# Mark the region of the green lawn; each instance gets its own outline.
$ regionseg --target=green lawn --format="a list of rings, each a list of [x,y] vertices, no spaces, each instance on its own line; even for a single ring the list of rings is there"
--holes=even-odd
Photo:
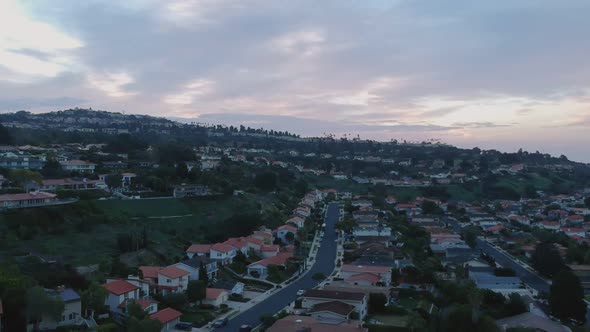
[[[180,320],[183,322],[189,322],[194,324],[197,326],[203,326],[214,319],[214,315],[209,311],[198,311],[196,312],[183,312],[183,315],[182,315]]]

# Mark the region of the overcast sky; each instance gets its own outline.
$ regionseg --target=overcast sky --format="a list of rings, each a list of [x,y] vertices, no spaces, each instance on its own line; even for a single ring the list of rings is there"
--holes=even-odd
[[[27,110],[37,112],[79,107],[170,117],[197,118],[206,123],[240,124],[317,136],[326,133],[360,135],[365,138],[421,140],[435,138],[464,147],[483,147],[515,152],[519,148],[567,155],[574,160],[590,162],[590,0],[475,1],[359,0],[212,0],[122,1],[0,0],[0,111]]]

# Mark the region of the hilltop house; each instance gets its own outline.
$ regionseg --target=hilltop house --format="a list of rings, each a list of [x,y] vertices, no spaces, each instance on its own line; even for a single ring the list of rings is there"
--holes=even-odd
[[[282,225],[277,228],[276,234],[279,239],[281,239],[282,242],[286,244],[292,242],[287,239],[287,234],[291,233],[293,237],[293,239],[296,237],[297,233],[297,228],[293,226],[289,225]]]
[[[140,299],[140,287],[129,282],[124,280],[115,280],[102,285],[109,292],[104,304],[108,306],[110,311],[113,312],[121,313],[122,311],[120,307],[120,304],[127,300],[136,300]]]
[[[186,251],[187,256],[189,259],[196,255],[197,256],[204,256],[209,257],[212,244],[192,244]]]
[[[208,280],[212,280],[217,274],[218,268],[216,262],[206,257],[196,256],[190,259],[184,260],[173,265],[190,273],[189,280],[199,280],[200,275],[199,274],[201,263],[202,263],[207,271]]]
[[[229,293],[228,291],[224,289],[214,288],[207,288],[206,291],[206,296],[203,302],[205,304],[214,305],[212,306],[218,307],[227,301],[229,297]]]
[[[190,272],[172,265],[158,271],[158,283],[156,287],[161,294],[165,295],[171,293],[178,293],[185,292],[188,286]]]
[[[171,308],[167,308],[149,316],[151,319],[156,320],[163,324],[162,332],[176,331],[175,326],[180,322],[180,318],[182,315],[182,313]]]
[[[226,265],[232,263],[234,258],[237,253],[237,249],[232,246],[225,244],[219,243],[211,246],[210,251],[210,257],[211,259],[219,261],[222,265]]]
[[[340,274],[341,278],[348,282],[357,283],[360,285],[375,285],[378,283],[388,286],[391,284],[391,274],[392,268],[388,266],[369,266],[349,265],[347,264],[342,266]]]
[[[280,253],[277,255],[272,257],[266,258],[248,265],[247,269],[248,275],[258,278],[265,279],[268,275],[268,266],[270,265],[285,266],[287,260],[293,255],[290,253]]]

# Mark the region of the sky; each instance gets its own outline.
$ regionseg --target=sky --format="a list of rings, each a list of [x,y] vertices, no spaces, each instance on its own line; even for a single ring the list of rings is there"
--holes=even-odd
[[[551,0],[441,1],[423,0],[166,0],[86,1],[59,0],[0,0],[0,112],[24,110],[41,112],[80,107],[231,125],[239,124],[298,133],[305,136],[344,135],[388,141],[392,139],[415,141],[438,139],[451,144],[513,152],[520,149],[566,155],[571,159],[590,163],[590,2],[586,0],[555,1]]]

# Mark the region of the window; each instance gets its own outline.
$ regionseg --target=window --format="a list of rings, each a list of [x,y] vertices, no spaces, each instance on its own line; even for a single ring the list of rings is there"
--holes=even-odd
[[[171,282],[171,279],[166,279],[166,282],[169,283]]]

